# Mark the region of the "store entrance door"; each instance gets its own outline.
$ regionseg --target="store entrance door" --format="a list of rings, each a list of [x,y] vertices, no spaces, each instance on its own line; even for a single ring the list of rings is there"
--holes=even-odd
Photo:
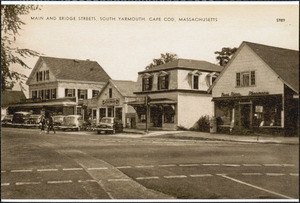
[[[240,103],[240,124],[241,128],[246,129],[251,129],[252,127],[252,103]]]
[[[152,107],[151,105],[150,112],[151,119],[153,123],[153,127],[162,127],[162,111],[159,107],[155,106]]]

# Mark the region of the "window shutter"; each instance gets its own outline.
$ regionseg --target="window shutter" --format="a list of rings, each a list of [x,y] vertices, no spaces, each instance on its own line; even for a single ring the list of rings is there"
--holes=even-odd
[[[159,76],[156,78],[158,79],[157,88],[159,91],[161,88],[160,84],[161,82],[161,77]]]
[[[240,86],[240,73],[236,73],[236,86]]]
[[[255,85],[255,71],[251,71],[251,85]]]
[[[65,97],[67,97],[67,94],[68,90],[69,89],[65,88]]]
[[[165,78],[165,84],[166,82],[165,87],[167,89],[169,89],[169,75],[166,75]]]
[[[142,78],[142,91],[146,90],[145,89],[145,86],[144,88],[145,80],[144,82],[145,78]]]
[[[152,88],[153,76],[149,78],[149,90],[152,90]]]

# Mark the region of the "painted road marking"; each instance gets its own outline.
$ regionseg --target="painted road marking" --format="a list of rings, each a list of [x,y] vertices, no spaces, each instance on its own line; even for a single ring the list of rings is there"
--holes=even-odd
[[[140,180],[153,179],[159,179],[159,177],[157,176],[154,176],[150,177],[138,177],[135,179]]]
[[[252,176],[260,175],[264,175],[261,173],[243,173],[241,174],[247,176],[248,175],[249,176],[254,175]]]
[[[283,166],[280,164],[262,164],[265,166]]]
[[[259,164],[243,164],[243,166],[251,166],[249,167],[254,166],[262,166]]]
[[[299,173],[290,173],[291,176],[299,176]]]
[[[98,141],[100,139],[89,139],[92,141]]]
[[[121,181],[130,181],[130,179],[108,179],[109,182],[114,181],[118,182]]]
[[[32,172],[31,168],[30,170],[11,170],[11,172]]]
[[[239,180],[234,178],[232,178],[223,174],[224,175],[220,174],[218,175],[220,176],[227,179],[231,180],[235,182],[249,186],[254,188],[260,190],[273,194],[275,194],[275,195],[289,199],[296,199],[279,193],[277,193],[273,191],[265,189],[261,187],[250,184]]]
[[[190,177],[209,177],[214,175],[211,174],[192,174],[194,175],[190,175]]]
[[[1,173],[5,173],[6,171],[5,170],[1,170]]]
[[[1,183],[1,186],[9,186],[11,184],[9,183]]]
[[[16,185],[30,185],[35,184],[39,184],[42,182],[17,182]]]
[[[98,182],[95,180],[78,180],[79,183],[86,182]]]
[[[158,167],[173,167],[177,165],[174,164],[168,164],[164,165],[158,165]]]
[[[283,164],[283,166],[296,166],[293,164]]]
[[[72,171],[83,170],[83,168],[64,168],[61,170],[66,171]]]
[[[62,181],[47,181],[48,184],[55,184],[68,183],[72,183],[72,180],[64,180]]]
[[[172,178],[187,178],[187,176],[185,175],[175,175],[173,176],[162,176],[165,178],[169,178],[167,179]]]
[[[221,164],[224,166],[235,167],[239,167],[241,165],[235,164]]]
[[[105,170],[109,168],[106,167],[102,167],[98,168],[88,168],[88,170]]]
[[[204,166],[219,166],[221,164],[201,164]]]
[[[286,174],[283,173],[266,173],[267,176],[282,176]]]
[[[197,166],[199,166],[199,164],[179,164],[179,166],[184,167]]]
[[[134,166],[137,168],[153,168],[155,166],[151,165],[142,165],[138,166]]]
[[[115,168],[119,169],[128,168],[133,168],[130,166],[120,166]]]
[[[58,169],[37,169],[38,172],[47,172],[54,171],[58,171]]]

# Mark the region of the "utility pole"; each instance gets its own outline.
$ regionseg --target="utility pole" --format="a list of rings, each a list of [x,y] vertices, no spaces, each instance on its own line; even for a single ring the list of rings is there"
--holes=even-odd
[[[148,133],[148,117],[149,107],[148,109],[149,105],[149,99],[147,94],[145,98],[146,110],[146,127],[145,132]]]

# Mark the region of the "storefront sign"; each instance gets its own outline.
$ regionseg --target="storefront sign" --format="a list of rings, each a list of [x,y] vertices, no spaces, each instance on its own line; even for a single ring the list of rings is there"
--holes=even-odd
[[[37,102],[37,103],[42,101],[41,98],[30,98],[28,99],[23,99],[22,98],[21,103],[32,103]]]
[[[270,93],[268,92],[257,92],[249,91],[249,96],[256,95],[266,95]]]
[[[112,98],[108,99],[102,100],[102,104],[105,106],[116,106],[120,104],[120,102],[119,98]]]
[[[223,97],[236,96],[241,96],[241,94],[239,93],[231,92],[230,94],[228,93],[221,93],[222,98]]]

